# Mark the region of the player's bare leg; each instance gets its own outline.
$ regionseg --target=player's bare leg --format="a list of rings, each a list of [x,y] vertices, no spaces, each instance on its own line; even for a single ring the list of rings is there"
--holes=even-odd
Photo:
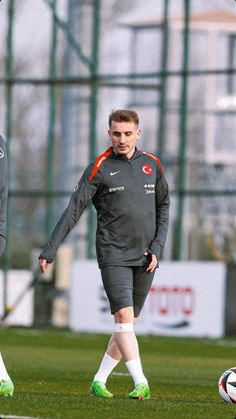
[[[120,361],[122,357],[122,355],[120,351],[119,347],[117,343],[115,333],[113,333],[109,341],[106,353],[112,358],[118,360],[116,361]]]
[[[119,348],[118,343],[117,345],[116,335],[117,334],[113,333],[109,341],[106,353],[111,357],[116,360],[120,361],[122,357],[122,355]],[[134,325],[135,324],[138,318],[136,316],[133,321]]]
[[[121,354],[124,359],[126,366],[130,373],[134,381],[135,389],[129,395],[130,398],[139,399],[141,400],[150,398],[150,391],[148,386],[148,382],[143,372],[139,352],[139,348],[137,339],[134,330],[134,318],[133,307],[125,307],[115,313],[115,338]]]
[[[99,369],[95,376],[91,387],[91,391],[93,395],[106,398],[114,396],[106,389],[106,380],[120,360],[123,357],[127,367],[134,381],[135,387],[134,391],[128,395],[132,398],[141,400],[150,398],[150,392],[147,380],[143,373],[139,352],[138,342],[133,328],[135,322],[138,318],[134,318],[133,307],[128,307],[122,309],[115,313],[115,332],[111,337],[108,344],[107,350],[100,365]]]
[[[126,362],[139,357],[139,351],[138,344],[136,336],[134,332],[134,318],[133,307],[126,307],[121,309],[114,314],[115,320],[115,336],[117,344],[125,362]]]

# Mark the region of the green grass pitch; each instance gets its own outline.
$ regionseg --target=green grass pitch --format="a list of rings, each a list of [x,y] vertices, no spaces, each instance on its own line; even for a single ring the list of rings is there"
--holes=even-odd
[[[125,365],[122,363],[114,370],[120,374],[110,376],[108,387],[114,394],[114,398],[108,400],[93,398],[89,393],[90,383],[101,359],[108,340],[108,336],[100,335],[79,334],[68,331],[10,328],[0,330],[0,348],[8,370],[15,384],[15,392],[12,398],[0,398],[0,418],[19,416],[47,419],[153,419],[183,419],[187,418],[198,419],[234,419],[236,415],[236,405],[224,403],[218,393],[218,379],[222,372],[228,368],[236,366],[236,338],[220,340],[140,336],[139,340],[144,370],[149,380],[152,396],[150,400],[142,401],[128,400],[127,395],[133,388],[132,380],[126,373]]]

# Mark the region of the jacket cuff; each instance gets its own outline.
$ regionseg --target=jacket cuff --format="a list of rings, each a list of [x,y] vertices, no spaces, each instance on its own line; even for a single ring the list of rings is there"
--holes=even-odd
[[[161,245],[157,243],[153,243],[147,250],[148,253],[151,253],[153,254],[157,257],[158,261],[160,259],[160,255],[161,253],[162,247]]]
[[[48,261],[46,262],[52,263],[54,259],[52,256],[48,256],[45,252],[44,254],[44,251],[42,251],[39,256],[38,259],[44,259]]]

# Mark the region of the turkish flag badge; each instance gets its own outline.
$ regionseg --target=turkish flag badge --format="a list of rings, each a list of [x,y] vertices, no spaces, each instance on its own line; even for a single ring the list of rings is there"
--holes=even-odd
[[[150,165],[146,164],[145,163],[142,167],[142,171],[147,175],[149,176],[152,175],[153,171],[152,167]]]

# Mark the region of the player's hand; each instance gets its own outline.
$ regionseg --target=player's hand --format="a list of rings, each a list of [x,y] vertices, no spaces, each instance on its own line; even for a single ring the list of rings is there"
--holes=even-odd
[[[46,259],[40,258],[39,261],[39,267],[41,272],[44,273],[45,273],[46,270],[48,265],[52,263],[50,261],[49,263]]]
[[[148,266],[146,271],[149,272],[154,272],[155,270],[158,266],[158,260],[156,256],[157,255],[152,254],[151,257],[151,261],[149,265]],[[146,251],[145,255],[149,254]]]

